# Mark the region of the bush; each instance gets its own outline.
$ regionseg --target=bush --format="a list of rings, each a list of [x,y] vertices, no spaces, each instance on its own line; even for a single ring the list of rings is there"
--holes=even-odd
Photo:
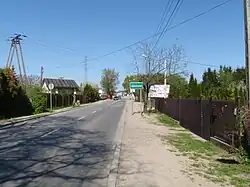
[[[5,119],[7,118],[18,117],[32,114],[33,110],[33,108],[30,101],[22,87],[18,80],[17,81],[16,75],[14,69],[8,69],[0,69],[1,88],[0,95],[0,116]]]
[[[27,89],[27,94],[30,99],[31,102],[33,107],[33,113],[36,114],[42,113],[47,111],[46,107],[47,101],[47,97],[42,93],[42,89],[38,86],[29,86]]]
[[[94,102],[98,100],[99,100],[99,94],[97,89],[92,87],[91,85],[87,84],[86,84],[84,88],[83,93],[86,97],[87,98],[87,102]]]

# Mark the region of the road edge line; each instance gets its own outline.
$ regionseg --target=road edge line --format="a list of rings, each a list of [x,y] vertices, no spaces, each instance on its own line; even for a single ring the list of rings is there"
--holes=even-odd
[[[126,101],[119,123],[115,139],[115,144],[116,142],[115,148],[114,155],[109,172],[107,183],[107,187],[116,187],[117,183],[118,172],[119,164],[120,155],[121,151],[122,143],[122,139],[123,131],[125,123],[125,120],[127,112],[127,101]]]

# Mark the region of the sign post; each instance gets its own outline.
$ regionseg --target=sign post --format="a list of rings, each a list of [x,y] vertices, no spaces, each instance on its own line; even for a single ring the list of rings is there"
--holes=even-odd
[[[133,90],[134,91],[139,89],[140,93],[140,102],[142,102],[142,96],[143,82],[130,82],[130,90]],[[134,114],[133,110],[133,106],[134,102],[132,105],[132,116]]]
[[[48,85],[50,92],[50,107],[51,113],[53,108],[52,101],[52,90],[54,89],[54,85],[55,84],[51,83]]]

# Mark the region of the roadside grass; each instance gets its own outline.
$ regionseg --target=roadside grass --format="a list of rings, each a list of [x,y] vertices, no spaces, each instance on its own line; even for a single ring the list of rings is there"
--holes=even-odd
[[[221,183],[228,184],[228,183],[237,187],[250,187],[250,165],[244,164],[234,158],[238,156],[234,154],[230,154],[226,151],[208,141],[202,141],[194,137],[190,132],[186,130],[182,132],[178,131],[174,128],[180,126],[177,121],[167,116],[160,116],[159,121],[167,125],[174,132],[166,136],[162,136],[162,140],[167,143],[175,147],[183,156],[187,156],[191,161],[191,167],[194,172],[199,175],[207,179],[216,183]]]
[[[159,115],[158,118],[158,120],[160,123],[172,128],[181,128],[181,127],[179,123],[179,122],[170,117],[166,115]]]

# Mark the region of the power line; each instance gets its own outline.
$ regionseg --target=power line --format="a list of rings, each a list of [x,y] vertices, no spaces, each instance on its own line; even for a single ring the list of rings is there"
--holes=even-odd
[[[45,44],[41,42],[30,37],[29,36],[30,41],[31,41],[37,45],[38,45],[46,49],[50,48],[49,51],[52,51],[56,53],[60,53],[61,52],[52,49],[52,48],[56,48],[62,51],[67,52],[77,52],[77,50],[75,49],[70,48],[66,47],[62,47],[54,45],[55,46]]]
[[[219,4],[205,11],[204,11],[197,15],[193,17],[187,19],[181,22],[170,27],[164,31],[159,32],[147,37],[143,39],[126,46],[123,47],[119,49],[105,54],[98,57],[93,58],[88,60],[89,62],[98,60],[105,57],[109,56],[124,50],[141,43],[157,36],[160,35],[160,34],[173,29],[178,27],[186,23],[196,19],[218,8],[234,0],[226,0]]]
[[[183,2],[183,0],[178,0],[169,18],[162,31],[160,34],[160,35],[157,40],[152,49],[152,51],[153,51],[159,42],[160,40],[164,35],[168,29],[168,27],[178,12]]]
[[[160,22],[157,27],[156,33],[157,33],[161,30],[162,26],[166,19],[170,8],[171,8],[172,4],[174,1],[175,0],[170,1],[172,0],[168,0],[168,1],[167,5],[166,5],[162,16]]]
[[[214,68],[218,68],[221,66],[211,64],[201,63],[193,61],[185,60],[180,60],[183,62],[187,63],[194,64],[202,66],[212,67]]]

